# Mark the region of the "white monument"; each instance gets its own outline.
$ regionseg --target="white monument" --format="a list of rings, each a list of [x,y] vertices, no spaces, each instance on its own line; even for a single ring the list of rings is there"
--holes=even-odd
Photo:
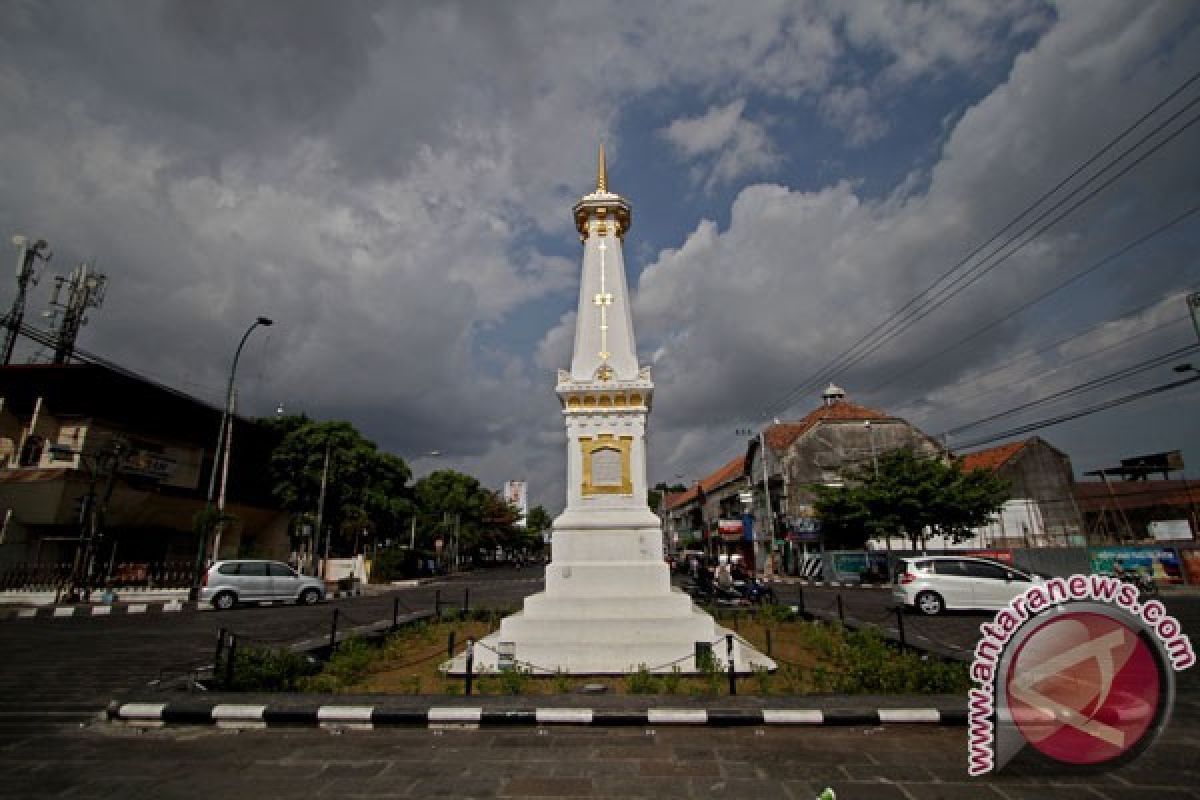
[[[624,198],[608,190],[604,152],[601,145],[596,190],[582,198],[572,209],[584,250],[572,368],[558,373],[557,386],[567,433],[567,507],[553,523],[552,559],[545,571],[545,591],[525,598],[523,611],[503,619],[500,630],[486,637],[474,649],[475,670],[494,670],[513,663],[539,673],[616,674],[646,669],[658,672],[697,672],[696,653],[710,649],[718,667],[727,668],[727,634],[711,616],[696,608],[688,595],[671,587],[663,552],[660,521],[647,505],[645,429],[654,389],[649,370],[638,365],[622,250],[623,239],[631,224],[631,207]],[[775,669],[774,662],[734,635],[733,659],[736,670]],[[452,674],[466,671],[463,654],[446,664]]]

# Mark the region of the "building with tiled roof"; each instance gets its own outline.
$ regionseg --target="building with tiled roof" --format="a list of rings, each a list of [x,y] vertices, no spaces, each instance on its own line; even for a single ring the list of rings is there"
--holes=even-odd
[[[748,441],[745,451],[699,481],[687,492],[673,497],[668,512],[668,527],[673,522],[695,539],[708,544],[710,549],[727,545],[714,531],[721,519],[731,520],[749,511],[755,539],[748,561],[762,566],[772,546],[780,554],[784,571],[794,571],[799,556],[809,548],[817,549],[814,525],[812,484],[840,483],[847,468],[869,465],[879,454],[906,447],[935,457],[943,451],[934,440],[901,418],[848,401],[843,390],[830,384],[822,396],[823,403],[799,420],[776,422]],[[749,491],[754,501],[748,506],[742,504],[741,493]],[[766,447],[766,482],[764,478],[763,442]]]
[[[982,469],[991,471],[1007,481],[1010,487],[1010,499],[987,531],[980,534],[985,537],[987,546],[1014,547],[1083,544],[1083,522],[1075,500],[1075,485],[1071,463],[1067,455],[1039,437],[1035,437],[959,455],[958,462],[963,471]]]

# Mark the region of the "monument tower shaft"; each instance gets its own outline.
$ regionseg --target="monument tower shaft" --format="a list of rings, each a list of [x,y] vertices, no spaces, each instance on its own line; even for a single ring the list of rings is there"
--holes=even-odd
[[[500,630],[480,640],[473,664],[476,671],[517,667],[539,674],[571,673],[594,674],[629,673],[642,667],[657,672],[700,670],[696,654],[709,651],[729,634],[693,605],[690,596],[672,588],[664,559],[661,524],[647,505],[645,431],[654,387],[649,370],[638,365],[622,248],[632,217],[628,201],[608,189],[604,149],[601,145],[596,188],[574,205],[573,213],[584,248],[575,341],[570,370],[559,370],[556,388],[565,424],[568,464],[566,509],[553,523],[550,563],[546,567],[545,590],[525,598],[523,610],[502,620]],[[735,668],[743,672],[776,664],[738,638],[732,656]],[[465,657],[459,655],[445,667],[457,675],[466,669]]]

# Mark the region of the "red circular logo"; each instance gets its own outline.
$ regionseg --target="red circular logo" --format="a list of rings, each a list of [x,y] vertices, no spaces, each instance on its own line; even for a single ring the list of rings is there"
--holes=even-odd
[[[1057,761],[1074,764],[1099,764],[1116,758],[1134,749],[1151,728],[1159,713],[1161,680],[1156,655],[1137,632],[1118,619],[1095,612],[1068,612],[1044,621],[1022,641],[1010,663],[1005,687],[1012,719],[1026,740],[1039,751]]]

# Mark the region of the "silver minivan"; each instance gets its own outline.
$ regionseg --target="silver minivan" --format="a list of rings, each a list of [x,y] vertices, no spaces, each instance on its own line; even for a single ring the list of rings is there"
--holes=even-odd
[[[306,605],[312,605],[324,598],[325,588],[322,580],[298,574],[287,565],[280,562],[261,560],[227,560],[214,562],[205,575],[199,598],[200,604],[210,604],[215,609],[226,610],[241,602],[279,601],[286,600]]]

